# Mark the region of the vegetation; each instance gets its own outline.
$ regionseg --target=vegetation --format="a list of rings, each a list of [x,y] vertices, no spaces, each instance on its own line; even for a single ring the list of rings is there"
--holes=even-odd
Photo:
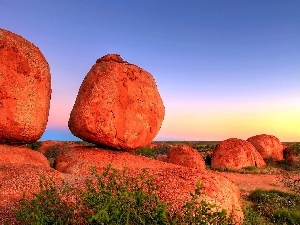
[[[55,224],[59,225],[68,224],[76,224],[76,221],[73,216],[75,212],[76,206],[70,206],[67,201],[63,200],[62,195],[69,197],[72,189],[68,189],[66,185],[63,185],[63,188],[60,190],[57,189],[54,182],[52,180],[48,180],[44,178],[41,178],[40,186],[41,190],[33,199],[26,199],[24,196],[21,202],[21,209],[16,211],[16,216],[18,220],[22,222],[22,224],[31,224],[35,225],[50,224]]]
[[[50,162],[50,166],[53,167],[55,159],[59,154],[62,150],[62,149],[63,148],[58,145],[54,145],[47,147],[45,150],[45,156],[48,160]]]
[[[288,151],[295,155],[299,156],[300,154],[300,143],[294,143],[290,144],[290,145],[288,149],[290,150]]]
[[[169,144],[163,143],[161,144],[157,144],[154,148],[146,147],[138,149],[134,151],[135,154],[151,158],[155,158],[160,154],[164,155],[168,153],[171,147]]]
[[[135,154],[151,158],[156,158],[159,154],[157,149],[155,149],[148,147],[143,147],[145,148],[141,148],[134,151]]]
[[[264,219],[259,211],[255,211],[251,206],[250,204],[246,204],[243,209],[244,217],[243,225],[266,225],[271,224]]]
[[[117,170],[107,167],[103,173],[99,174],[93,171],[93,179],[87,181],[84,191],[69,188],[65,183],[58,190],[53,181],[43,179],[41,182],[41,191],[34,198],[30,199],[23,198],[20,209],[16,211],[17,219],[24,224],[128,224],[132,225],[139,224],[201,224],[233,224],[230,218],[227,218],[225,210],[219,210],[216,206],[203,201],[198,201],[201,194],[201,184],[197,185],[194,193],[191,193],[191,200],[183,205],[178,211],[171,212],[168,204],[162,202],[158,196],[157,191],[158,186],[154,184],[152,177],[145,170],[136,178],[131,178],[126,175],[126,169],[122,173]]]
[[[26,147],[36,151],[37,150],[41,147],[41,142],[37,141],[29,144],[26,144]]]
[[[289,193],[283,192],[276,190],[267,190],[257,189],[253,191],[249,194],[249,199],[253,204],[253,210],[258,213],[259,213],[264,217],[272,224],[285,224],[289,225],[300,224],[300,196],[296,194]]]

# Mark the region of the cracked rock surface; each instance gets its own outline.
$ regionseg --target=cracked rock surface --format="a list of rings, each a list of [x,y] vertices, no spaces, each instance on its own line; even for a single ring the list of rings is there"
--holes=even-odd
[[[129,150],[143,147],[150,143],[157,134],[161,126],[165,112],[164,106],[156,85],[155,81],[151,74],[139,67],[122,60],[121,55],[110,54],[98,59],[86,76],[83,81],[69,119],[69,127],[72,133],[83,140],[97,144],[107,146],[112,148]]]

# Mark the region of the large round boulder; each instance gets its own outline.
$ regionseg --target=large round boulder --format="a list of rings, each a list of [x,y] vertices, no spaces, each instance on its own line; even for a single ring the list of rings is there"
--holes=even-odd
[[[266,165],[262,157],[251,143],[247,141],[235,138],[232,138],[225,140],[216,145],[212,155],[211,166],[214,168],[227,168],[237,170],[250,166],[254,166],[260,168]]]
[[[204,160],[197,150],[190,147],[190,146],[185,145],[181,145],[179,146],[173,146],[170,150],[167,156],[167,162],[183,166],[188,167],[199,169],[205,169],[205,164]]]
[[[278,138],[272,135],[262,134],[260,135],[253,136],[247,139],[257,150],[261,155],[264,159],[271,159],[275,161],[282,161],[284,157],[283,156],[283,152],[285,148]]]
[[[18,35],[4,29],[0,29],[0,143],[6,143],[10,144],[21,143],[28,143],[36,141],[41,137],[45,130],[48,118],[50,103],[51,87],[49,66],[41,51],[35,45]]]
[[[82,82],[75,104],[70,115],[69,124],[70,131],[76,136],[83,140],[97,144],[119,149],[136,149],[145,146],[150,143],[157,134],[161,126],[164,116],[164,106],[156,85],[155,81],[151,74],[139,67],[124,61],[119,55],[109,54],[97,60]]]

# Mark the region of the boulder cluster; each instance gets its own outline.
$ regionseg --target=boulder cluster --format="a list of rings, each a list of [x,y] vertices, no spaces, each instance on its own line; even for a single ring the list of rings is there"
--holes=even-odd
[[[211,166],[214,168],[226,168],[230,169],[237,170],[247,167],[256,167],[261,168],[266,165],[265,160],[282,161],[284,158],[284,150],[287,148],[280,141],[278,138],[272,135],[261,134],[251,137],[246,140],[243,140],[235,138],[231,138],[223,141],[217,144],[213,152],[212,157]]]
[[[203,198],[220,207],[226,209],[240,221],[243,216],[239,200],[240,196],[239,190],[235,184],[217,172],[205,170],[205,165],[203,160],[194,149],[183,146],[173,148],[167,158],[168,163],[135,155],[128,151],[145,146],[151,142],[158,132],[164,118],[165,110],[154,79],[151,74],[139,67],[123,60],[119,55],[113,54],[106,55],[96,61],[86,76],[81,86],[69,120],[69,128],[74,135],[86,141],[96,143],[97,147],[73,146],[58,154],[53,169],[44,154],[27,148],[24,144],[31,143],[38,140],[45,130],[49,113],[51,90],[51,81],[49,65],[40,50],[33,44],[22,37],[6,30],[0,28],[0,223],[8,222],[12,224],[17,223],[12,216],[12,210],[23,196],[29,197],[40,191],[40,177],[48,177],[58,185],[64,180],[68,181],[72,184],[80,180],[78,176],[87,177],[91,168],[95,168],[99,173],[109,165],[123,170],[126,166],[129,176],[136,176],[145,167],[160,186],[158,191],[161,198],[175,207],[179,207],[186,200],[190,200],[190,194],[194,189],[197,182],[201,180],[204,193]]]
[[[159,155],[156,160],[132,154],[129,150],[134,150],[148,145],[158,133],[164,119],[165,109],[154,79],[151,74],[139,67],[123,60],[119,54],[109,54],[97,59],[95,63],[85,77],[80,88],[68,122],[69,129],[76,136],[85,141],[96,144],[96,147],[90,147],[74,145],[58,153],[52,168],[46,157],[47,151],[46,147],[53,145],[53,142],[45,142],[39,152],[28,149],[24,145],[38,140],[45,130],[49,112],[51,92],[51,78],[49,65],[40,50],[33,44],[22,37],[4,29],[0,29],[0,223],[7,219],[13,224],[13,220],[8,212],[13,203],[17,202],[24,196],[31,196],[40,190],[40,176],[48,176],[58,185],[64,180],[74,182],[80,176],[89,176],[92,167],[101,173],[108,165],[118,169],[127,168],[129,176],[137,176],[143,167],[154,177],[155,182],[161,184],[158,191],[160,196],[164,201],[172,203],[174,207],[178,207],[184,200],[188,200],[198,181],[202,182],[205,200],[223,208],[236,217],[238,222],[242,222],[243,214],[239,203],[240,193],[236,185],[218,172],[205,169],[205,162],[197,150],[185,145],[173,146],[167,155]],[[262,134],[251,137],[246,140],[231,138],[220,142],[215,148],[211,156],[211,167],[216,168],[226,168],[237,170],[247,167],[264,167],[266,159],[281,161],[285,156],[292,161],[300,164],[294,156],[292,150],[284,152],[286,148],[276,136]]]

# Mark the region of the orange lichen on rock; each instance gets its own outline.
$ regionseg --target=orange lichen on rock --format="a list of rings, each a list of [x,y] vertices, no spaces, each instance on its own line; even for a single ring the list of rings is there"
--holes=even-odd
[[[282,161],[283,159],[283,152],[285,148],[278,138],[272,135],[263,134],[259,135],[253,136],[247,139],[256,149],[262,156],[265,159],[271,159],[277,161]]]
[[[76,136],[86,141],[119,149],[136,149],[145,146],[150,143],[157,134],[164,118],[165,109],[154,79],[151,74],[140,68],[123,60],[119,55],[109,54],[97,60],[96,64],[93,66],[86,76],[81,86],[74,106],[70,115],[69,124],[70,131]]]
[[[259,153],[251,143],[247,141],[235,138],[231,138],[217,144],[213,152],[211,163],[211,166],[215,168],[228,168],[236,170],[246,167],[251,166],[260,167],[264,167],[266,164],[262,157]]]
[[[190,147],[186,145],[183,145],[179,146],[173,146],[170,150],[167,157],[167,162],[183,166],[192,168],[201,169],[205,169],[205,164],[204,160],[197,150]]]
[[[17,143],[28,143],[36,141],[41,137],[45,130],[48,118],[50,103],[51,87],[49,66],[41,51],[35,45],[18,35],[0,28],[0,143],[14,144]]]

